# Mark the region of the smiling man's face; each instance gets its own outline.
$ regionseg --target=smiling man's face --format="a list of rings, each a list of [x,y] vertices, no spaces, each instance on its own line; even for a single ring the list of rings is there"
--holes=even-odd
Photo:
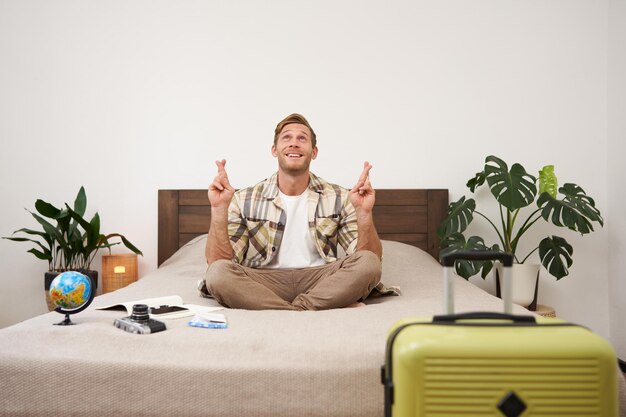
[[[285,126],[281,131],[277,139],[276,144],[272,146],[272,155],[278,158],[279,169],[287,174],[294,175],[308,173],[311,160],[315,159],[317,155],[317,147],[313,147],[310,131],[308,127],[302,124],[294,123]]]

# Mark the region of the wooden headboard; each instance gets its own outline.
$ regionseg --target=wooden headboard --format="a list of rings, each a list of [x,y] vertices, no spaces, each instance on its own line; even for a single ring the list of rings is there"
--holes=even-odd
[[[376,204],[374,208],[374,222],[381,239],[398,241],[416,246],[428,252],[437,260],[439,255],[439,242],[436,232],[437,227],[443,219],[448,205],[448,190],[442,189],[378,189],[376,193]],[[186,243],[195,237],[208,232],[210,221],[210,207],[206,189],[199,190],[158,190],[158,264],[160,265]]]

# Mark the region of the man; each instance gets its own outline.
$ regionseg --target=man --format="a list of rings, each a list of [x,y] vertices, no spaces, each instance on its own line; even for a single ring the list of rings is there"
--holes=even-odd
[[[328,183],[310,172],[310,162],[317,157],[316,135],[306,119],[298,114],[291,114],[276,126],[272,154],[278,161],[278,172],[256,185],[236,192],[230,184],[225,168],[226,160],[216,161],[218,172],[207,193],[211,206],[211,219],[206,248],[208,268],[206,278],[207,291],[222,305],[233,308],[255,309],[319,310],[352,306],[364,306],[362,302],[380,281],[382,246],[373,223],[372,211],[375,199],[375,193],[369,181],[370,164],[366,162],[356,185],[350,190]],[[342,246],[348,256],[341,259],[337,258],[337,244]]]

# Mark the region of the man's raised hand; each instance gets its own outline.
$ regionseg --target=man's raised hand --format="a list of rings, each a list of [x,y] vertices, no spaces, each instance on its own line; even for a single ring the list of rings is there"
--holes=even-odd
[[[224,159],[215,161],[218,169],[217,174],[213,181],[209,186],[208,191],[208,197],[212,208],[227,208],[235,192],[234,188],[230,185],[225,168],[226,160]]]
[[[373,208],[375,200],[375,192],[371,185],[369,178],[369,172],[373,166],[370,163],[366,161],[362,172],[355,186],[351,189],[349,194],[350,200],[357,211],[363,211],[367,213],[371,212]]]

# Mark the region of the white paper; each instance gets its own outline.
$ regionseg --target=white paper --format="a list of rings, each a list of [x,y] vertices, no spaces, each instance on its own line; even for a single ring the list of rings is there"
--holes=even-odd
[[[151,317],[161,319],[174,319],[192,316],[198,313],[206,313],[223,309],[223,307],[217,306],[207,306],[191,304],[184,304],[182,297],[175,295],[171,296],[168,296],[136,300],[120,303],[98,308],[98,310],[121,310],[125,309],[128,314],[132,313],[133,304],[146,304],[150,308],[156,308],[164,306],[175,306],[184,308],[188,310],[156,315],[151,315]]]

